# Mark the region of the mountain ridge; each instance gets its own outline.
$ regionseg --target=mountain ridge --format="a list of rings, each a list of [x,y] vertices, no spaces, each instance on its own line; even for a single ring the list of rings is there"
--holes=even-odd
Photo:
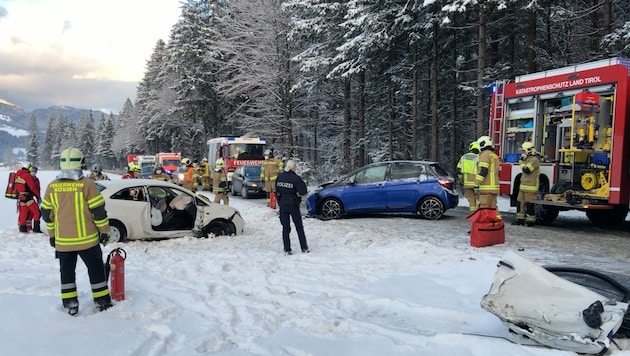
[[[76,123],[83,116],[87,116],[92,112],[96,125],[102,113],[106,114],[99,110],[76,108],[64,105],[51,106],[47,108],[38,108],[31,111],[27,111],[20,106],[4,99],[0,97],[0,118],[2,119],[0,125],[0,130],[5,131],[16,136],[23,136],[19,134],[16,135],[12,133],[12,129],[19,130],[26,130],[28,133],[28,127],[31,115],[35,115],[37,122],[38,130],[43,133],[46,128],[48,119],[52,116],[57,117],[64,116]]]

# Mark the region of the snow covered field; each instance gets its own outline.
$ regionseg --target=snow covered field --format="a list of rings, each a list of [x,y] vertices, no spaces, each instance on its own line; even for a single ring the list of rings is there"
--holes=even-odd
[[[324,222],[314,219],[304,220],[311,253],[286,256],[282,253],[281,227],[276,213],[265,206],[263,200],[246,200],[230,196],[230,205],[239,209],[246,222],[244,236],[207,239],[185,238],[163,241],[114,244],[104,247],[105,254],[115,247],[126,249],[126,299],[104,313],[93,311],[87,271],[81,261],[78,265],[77,276],[81,309],[77,317],[69,317],[60,306],[58,263],[44,234],[18,234],[15,200],[2,199],[0,266],[0,312],[3,328],[0,338],[3,355],[186,355],[207,354],[230,355],[538,355],[576,355],[570,352],[518,345],[502,339],[508,332],[497,318],[479,307],[480,299],[489,289],[499,259],[510,243],[480,249],[470,247],[467,234],[446,221],[428,221],[400,217],[344,219]],[[548,261],[551,257],[543,248],[522,252],[526,257]],[[39,175],[43,190],[58,172],[42,171]],[[618,351],[613,345],[611,355],[630,355],[630,351]],[[9,171],[0,171],[0,182],[6,182]],[[293,250],[298,249],[297,236],[292,232]],[[623,348],[630,350],[630,344],[623,342]]]

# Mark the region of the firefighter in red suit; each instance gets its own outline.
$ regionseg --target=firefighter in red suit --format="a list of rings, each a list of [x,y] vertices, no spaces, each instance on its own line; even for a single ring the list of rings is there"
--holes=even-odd
[[[27,221],[31,217],[34,221],[33,227],[33,232],[41,233],[40,224],[40,213],[39,206],[37,202],[41,200],[40,189],[39,184],[35,180],[31,174],[30,165],[26,165],[16,172],[15,184],[18,200],[18,221],[19,231],[24,233],[28,232]]]
[[[35,216],[29,210],[29,214],[28,214],[26,223],[27,227],[27,231],[31,231],[35,225],[40,226],[39,219],[35,219]],[[39,178],[37,176],[38,168],[34,166],[30,166],[29,170],[33,179],[34,180],[37,192],[41,192],[41,187]],[[37,200],[38,205],[41,205],[41,200]],[[36,229],[40,231],[33,231],[36,232],[41,232],[41,230],[42,229]],[[40,212],[40,216],[41,214],[41,210],[39,210]]]

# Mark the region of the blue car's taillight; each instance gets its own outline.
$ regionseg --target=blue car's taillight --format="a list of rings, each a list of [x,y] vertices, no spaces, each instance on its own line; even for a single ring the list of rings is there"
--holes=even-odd
[[[453,188],[453,181],[452,179],[440,178],[437,181],[443,186],[447,189],[452,190]]]

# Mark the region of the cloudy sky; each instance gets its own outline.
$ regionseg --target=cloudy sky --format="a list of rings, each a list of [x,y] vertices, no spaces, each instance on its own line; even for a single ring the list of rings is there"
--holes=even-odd
[[[168,36],[180,13],[180,0],[0,0],[0,98],[29,110],[57,105],[65,105],[79,108],[103,110],[118,113],[127,97],[134,101],[138,82],[143,76],[146,64],[158,39],[168,40]]]

